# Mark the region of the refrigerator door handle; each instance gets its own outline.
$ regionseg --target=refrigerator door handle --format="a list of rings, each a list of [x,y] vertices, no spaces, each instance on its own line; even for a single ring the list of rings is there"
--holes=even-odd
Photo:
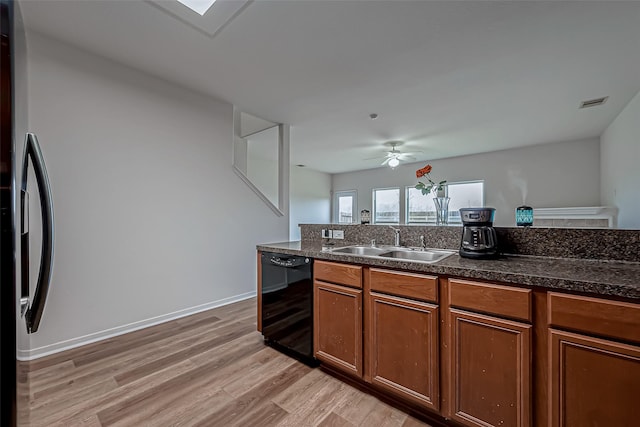
[[[40,265],[37,282],[31,306],[26,309],[25,317],[28,333],[35,333],[38,329],[45,304],[51,280],[54,252],[54,215],[50,184],[40,147],[36,135],[32,133],[27,133],[26,137],[25,152],[23,161],[22,194],[23,214],[28,211],[28,201],[27,184],[29,159],[31,159],[38,188],[42,218],[42,244]],[[25,301],[28,306],[29,290],[29,267],[28,218],[23,217],[22,238],[22,291],[21,306]]]
[[[30,269],[29,264],[29,193],[22,189],[20,194],[21,230],[21,287],[20,310],[20,314],[23,318],[29,306],[30,279],[29,274]]]

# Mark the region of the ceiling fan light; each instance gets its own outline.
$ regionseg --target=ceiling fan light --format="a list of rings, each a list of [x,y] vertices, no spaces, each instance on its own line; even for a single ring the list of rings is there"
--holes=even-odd
[[[400,162],[397,157],[393,157],[395,158],[390,159],[388,163],[388,165],[392,168],[394,168],[398,166]]]

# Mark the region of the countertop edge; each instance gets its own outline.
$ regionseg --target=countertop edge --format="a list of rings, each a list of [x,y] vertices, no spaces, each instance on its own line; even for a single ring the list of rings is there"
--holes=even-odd
[[[364,265],[373,267],[390,268],[415,272],[501,282],[500,283],[542,288],[553,290],[577,292],[600,296],[618,297],[640,303],[640,264],[632,263],[618,263],[536,257],[507,256],[498,261],[478,261],[462,259],[459,255],[455,254],[435,263],[426,263],[393,259],[382,259],[348,254],[337,254],[311,246],[307,248],[302,248],[301,242],[283,242],[279,243],[256,245],[256,250],[311,257],[315,259]],[[582,278],[576,279],[567,271],[582,271],[587,267],[594,270],[593,277],[588,280]],[[553,267],[558,265],[565,270],[561,272],[554,272]],[[597,276],[607,276],[606,280]],[[469,265],[457,265],[465,262]],[[623,278],[627,278],[627,284]]]

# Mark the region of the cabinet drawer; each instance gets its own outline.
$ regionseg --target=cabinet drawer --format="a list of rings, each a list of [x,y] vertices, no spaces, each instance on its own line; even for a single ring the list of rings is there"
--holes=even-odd
[[[489,313],[500,316],[522,320],[529,322],[532,320],[531,307],[531,290],[527,289],[456,279],[449,279],[449,300],[451,306]]]
[[[437,302],[438,296],[437,277],[410,273],[390,271],[381,269],[371,268],[369,273],[371,290],[384,293],[422,300],[432,302]]]
[[[316,260],[314,263],[314,275],[315,279],[327,282],[340,284],[357,288],[362,288],[362,267],[338,263]]]
[[[549,324],[554,327],[571,329],[587,333],[640,343],[640,304],[611,301],[597,298],[562,294],[551,292],[548,295],[548,304]]]

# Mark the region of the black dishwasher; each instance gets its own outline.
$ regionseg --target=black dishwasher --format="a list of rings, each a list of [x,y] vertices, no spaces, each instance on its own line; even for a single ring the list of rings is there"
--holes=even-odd
[[[309,365],[316,365],[317,361],[313,357],[313,293],[312,270],[313,259],[306,257],[267,252],[262,252],[261,258],[262,318],[262,332],[267,344]]]

